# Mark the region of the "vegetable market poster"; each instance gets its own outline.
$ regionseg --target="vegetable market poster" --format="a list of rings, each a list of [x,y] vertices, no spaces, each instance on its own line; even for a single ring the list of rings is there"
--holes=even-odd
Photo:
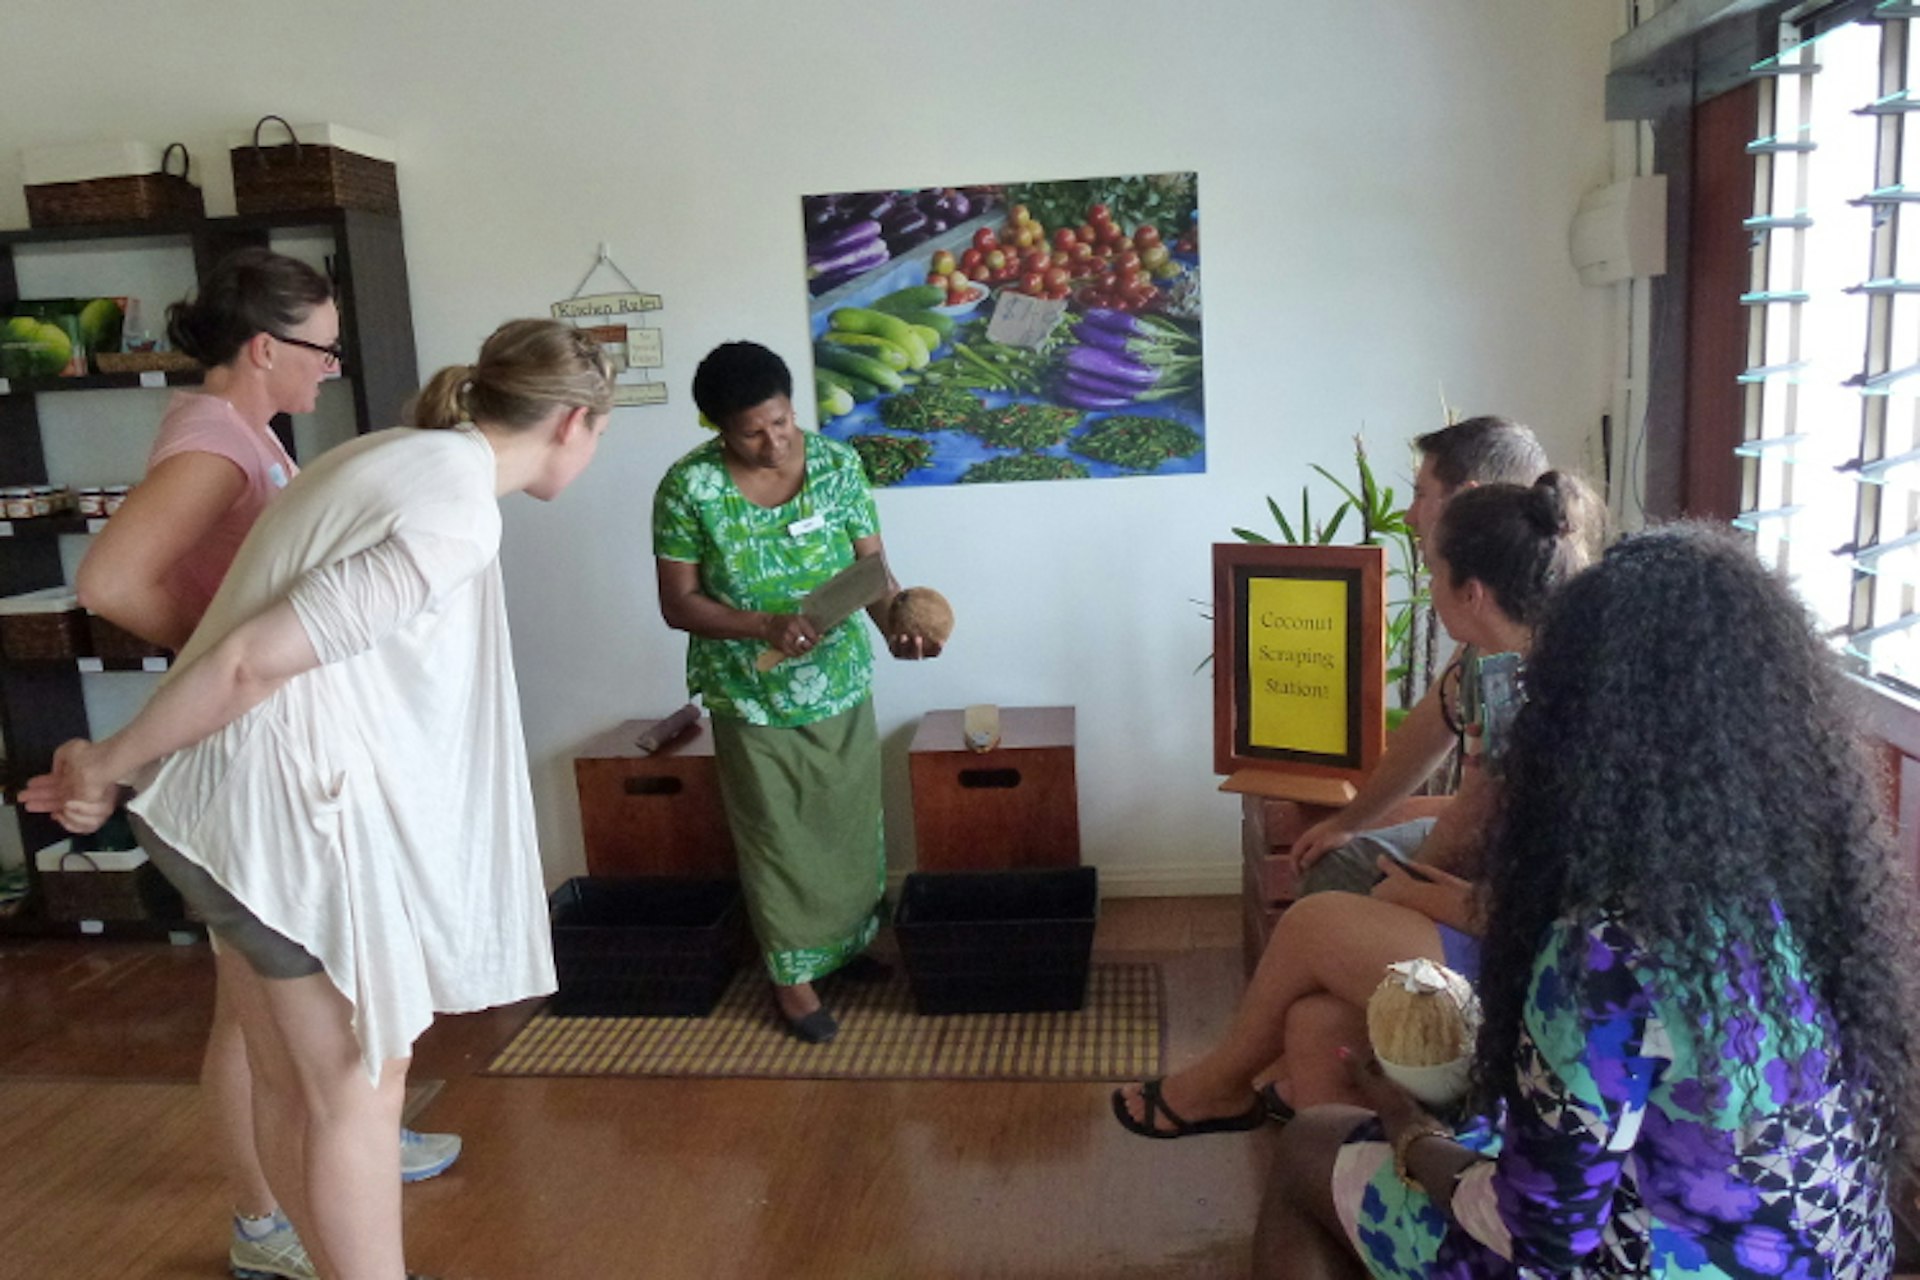
[[[997,185],[840,193],[803,196],[816,403],[821,431],[855,447],[876,487],[1178,475],[1206,470],[1197,175],[1189,172]]]

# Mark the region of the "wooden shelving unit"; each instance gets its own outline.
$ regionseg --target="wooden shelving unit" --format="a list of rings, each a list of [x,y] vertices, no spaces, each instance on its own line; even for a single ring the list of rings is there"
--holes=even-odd
[[[357,432],[398,424],[405,402],[417,388],[418,370],[400,218],[351,210],[325,209],[307,212],[0,231],[0,315],[20,299],[15,256],[36,247],[116,240],[163,250],[191,246],[197,278],[203,279],[220,257],[243,246],[272,244],[277,234],[331,237],[328,265],[340,305],[344,380],[351,392]],[[94,672],[152,670],[151,660],[68,659],[59,662],[0,664],[0,736],[8,791],[49,766],[54,749],[69,738],[89,736],[81,681]],[[123,373],[11,382],[0,396],[0,487],[59,481],[47,474],[39,407],[40,397],[71,392],[197,385],[198,370],[154,375]],[[59,538],[94,533],[100,521],[79,516],[0,522],[0,596],[62,584]],[[103,931],[42,917],[35,892],[20,913],[0,917],[0,934],[69,935]],[[50,819],[22,812],[18,815],[33,885],[32,852],[65,835]],[[113,936],[156,937],[194,927],[181,921],[105,925]],[[273,425],[290,453],[294,449],[290,420],[281,417]]]

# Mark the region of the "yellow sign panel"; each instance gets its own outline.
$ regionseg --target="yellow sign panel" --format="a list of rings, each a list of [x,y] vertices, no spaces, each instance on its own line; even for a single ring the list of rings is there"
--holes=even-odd
[[[1245,619],[1248,668],[1249,746],[1335,756],[1350,753],[1347,656],[1350,583],[1343,580],[1261,577],[1249,580]]]

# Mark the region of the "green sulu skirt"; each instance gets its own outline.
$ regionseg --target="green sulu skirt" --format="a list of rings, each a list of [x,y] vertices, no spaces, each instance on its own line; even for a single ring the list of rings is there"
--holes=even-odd
[[[716,715],[711,722],[722,799],[734,842],[749,915],[771,979],[780,986],[811,982],[835,971],[870,944],[877,932],[885,875],[880,748],[870,699],[839,715],[800,727],[766,727]]]

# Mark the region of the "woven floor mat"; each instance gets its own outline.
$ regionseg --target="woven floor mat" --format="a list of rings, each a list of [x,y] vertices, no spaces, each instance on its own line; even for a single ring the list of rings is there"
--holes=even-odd
[[[914,1012],[905,974],[896,971],[884,984],[823,983],[823,996],[841,1024],[838,1037],[828,1045],[806,1045],[787,1034],[776,1013],[764,976],[751,968],[736,976],[711,1016],[704,1018],[623,1018],[535,1016],[491,1062],[484,1074],[502,1076],[671,1076],[909,1080],[920,1079],[1123,1081],[1162,1075],[1165,1043],[1164,988],[1157,964],[1093,964],[1085,1006],[1080,1012],[920,1016]]]

